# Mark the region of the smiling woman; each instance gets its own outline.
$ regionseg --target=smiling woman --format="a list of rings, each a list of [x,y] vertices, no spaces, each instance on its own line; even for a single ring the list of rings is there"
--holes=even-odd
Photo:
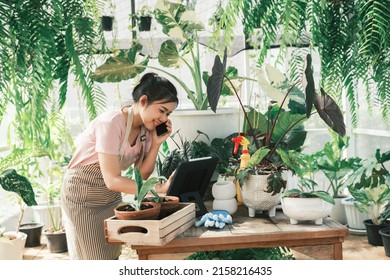
[[[114,215],[114,210],[122,200],[122,193],[136,194],[136,182],[132,179],[122,176],[121,172],[133,165],[139,169],[142,179],[146,179],[152,174],[160,146],[170,135],[172,131],[172,124],[168,117],[177,106],[178,102],[176,89],[170,81],[153,73],[148,73],[143,76],[140,81],[133,89],[133,101],[125,107],[103,113],[93,120],[82,134],[77,138],[76,143],[77,148],[70,162],[64,181],[62,192],[62,205],[64,212],[64,224],[67,235],[69,255],[71,259],[117,259],[121,253],[121,245],[107,245],[104,233],[104,220]],[[156,192],[165,193],[170,183],[170,178],[166,183],[156,185]],[[157,135],[156,128],[160,123],[166,123],[168,133]]]

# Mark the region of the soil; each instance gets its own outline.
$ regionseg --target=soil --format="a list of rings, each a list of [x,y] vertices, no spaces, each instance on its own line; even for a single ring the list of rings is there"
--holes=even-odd
[[[135,211],[135,210],[132,206],[128,205],[124,206],[121,210],[122,211]],[[151,205],[146,205],[142,204],[141,206],[141,210],[143,210],[153,208],[153,206]]]

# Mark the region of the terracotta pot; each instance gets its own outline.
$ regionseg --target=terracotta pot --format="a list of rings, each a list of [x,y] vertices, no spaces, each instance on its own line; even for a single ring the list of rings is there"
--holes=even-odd
[[[165,217],[171,214],[176,211],[176,210],[179,205],[179,201],[180,201],[179,197],[175,196],[166,196],[164,197],[166,201],[162,202],[161,204],[161,208],[159,216],[160,219]]]
[[[128,206],[126,205],[121,205],[114,209],[115,217],[120,220],[148,220],[157,219],[159,215],[161,209],[161,205],[153,202],[142,202],[143,205],[150,205],[154,207],[137,211],[123,211],[123,209]]]

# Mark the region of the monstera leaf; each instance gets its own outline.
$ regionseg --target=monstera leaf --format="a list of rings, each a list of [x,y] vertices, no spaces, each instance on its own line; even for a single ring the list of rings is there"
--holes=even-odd
[[[8,169],[3,171],[0,175],[0,184],[4,190],[16,193],[20,196],[26,205],[30,206],[37,205],[35,198],[35,194],[30,182],[27,178],[19,174],[13,169]]]
[[[95,71],[92,77],[95,81],[100,82],[119,82],[125,80],[131,79],[135,77],[144,71],[149,61],[149,57],[147,57],[143,60],[137,63],[137,59],[138,55],[142,49],[142,45],[138,43],[134,43],[129,50],[121,50],[118,55],[108,58],[103,65],[99,66]]]

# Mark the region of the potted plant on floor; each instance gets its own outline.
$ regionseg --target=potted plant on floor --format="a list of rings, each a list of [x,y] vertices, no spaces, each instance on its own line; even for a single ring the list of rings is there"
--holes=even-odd
[[[45,192],[46,203],[45,207],[41,209],[46,212],[44,215],[49,217],[49,222],[43,231],[43,235],[45,236],[47,242],[47,246],[50,252],[53,253],[67,252],[67,242],[65,229],[62,222],[62,213],[58,198],[59,198],[61,188],[60,181],[53,183],[47,188],[40,188]]]
[[[384,248],[386,256],[390,257],[390,227],[384,227],[386,228],[382,228],[379,230],[379,234],[381,235]],[[390,204],[388,204],[386,208],[385,208],[383,212],[383,216],[390,216]]]
[[[144,182],[138,168],[134,168],[134,176],[136,183],[137,188],[137,192],[134,197],[134,199],[126,203],[123,203],[114,210],[116,218],[120,220],[138,220],[157,219],[160,213],[161,208],[161,204],[154,202],[144,201],[149,192],[154,188],[161,178],[153,177],[150,178]]]
[[[19,232],[19,229],[24,212],[23,203],[28,206],[37,205],[35,198],[35,194],[30,182],[27,178],[17,173],[16,169],[7,169],[1,171],[0,176],[0,185],[4,190],[15,193],[18,197],[19,205],[21,205],[21,210],[17,229],[13,232],[4,232],[4,229],[0,231],[0,245],[1,259],[22,259],[23,251],[27,237],[28,236],[24,233]]]
[[[340,137],[339,135],[332,133],[332,141],[326,143],[319,156],[317,159],[317,164],[319,169],[325,176],[330,184],[326,191],[332,195],[335,201],[330,217],[334,220],[342,224],[347,224],[347,219],[344,205],[340,201],[348,196],[343,191],[346,187],[344,183],[348,177],[358,166],[360,159],[358,158],[346,158],[343,154],[349,143],[349,137]]]
[[[381,237],[379,234],[379,229],[390,225],[387,218],[390,218],[390,211],[384,211],[390,202],[390,174],[385,165],[390,159],[390,151],[382,153],[379,148],[375,150],[375,154],[363,160],[358,168],[351,174],[346,182],[346,184],[350,193],[355,200],[356,207],[361,211],[368,214],[369,219],[365,220],[364,223],[366,227],[368,243],[372,245],[383,245]]]

